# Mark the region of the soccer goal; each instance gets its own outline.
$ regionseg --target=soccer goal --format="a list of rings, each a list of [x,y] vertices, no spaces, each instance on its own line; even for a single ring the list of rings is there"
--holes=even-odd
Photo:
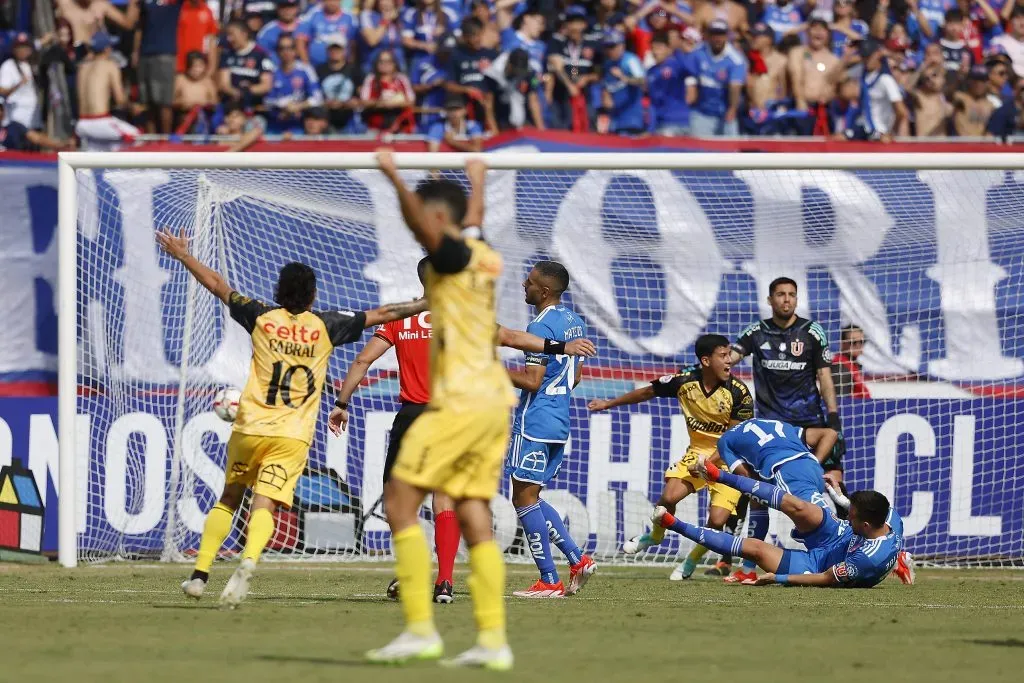
[[[866,382],[839,403],[847,443],[846,482],[851,489],[874,487],[889,496],[905,519],[910,551],[942,565],[1024,564],[1024,475],[1018,438],[1024,405],[1024,154],[547,154],[513,152],[488,154],[486,237],[506,258],[499,294],[499,319],[520,330],[533,318],[520,287],[533,262],[547,257],[564,263],[573,278],[565,301],[582,314],[599,349],[574,394],[571,439],[562,471],[544,496],[566,517],[571,532],[603,561],[623,561],[621,541],[642,531],[666,469],[688,445],[686,423],[675,402],[667,399],[591,415],[586,402],[619,394],[693,362],[693,341],[704,331],[735,337],[752,321],[768,316],[767,284],[782,274],[799,283],[799,314],[822,323],[833,351],[857,356]],[[197,546],[204,516],[220,494],[230,425],[214,415],[210,401],[219,388],[244,384],[250,353],[248,337],[217,301],[158,251],[156,229],[185,230],[199,259],[220,271],[241,293],[271,301],[278,268],[292,259],[308,263],[319,273],[317,308],[359,310],[419,295],[415,266],[423,253],[404,227],[394,194],[369,154],[64,153],[60,157],[59,559],[65,565],[118,558],[187,559]],[[398,393],[395,359],[389,354],[376,363],[353,400],[351,427],[340,437],[329,436],[323,418],[292,508],[280,511],[270,554],[287,559],[368,559],[388,556],[390,540],[378,506],[384,455]],[[463,155],[399,154],[410,183],[435,172],[462,180]],[[501,497],[493,502],[496,533],[510,559],[523,556],[513,507]],[[363,343],[337,350],[327,383],[339,384]],[[688,548],[671,535],[641,560],[676,561]],[[694,522],[707,516],[704,495],[687,498],[677,515]],[[842,345],[842,329],[859,328],[867,345]],[[772,534],[787,543],[787,527],[775,519]],[[241,531],[229,536],[228,555],[242,546]],[[734,371],[752,386],[749,360]],[[325,419],[334,390],[327,390],[321,412]]]

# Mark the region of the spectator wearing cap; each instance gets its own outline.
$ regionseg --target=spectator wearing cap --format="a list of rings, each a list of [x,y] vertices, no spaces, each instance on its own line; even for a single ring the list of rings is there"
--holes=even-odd
[[[34,69],[31,61],[35,48],[31,36],[26,33],[18,33],[13,41],[12,56],[0,64],[0,96],[6,100],[6,120],[14,121],[28,130],[40,129],[40,104]]]
[[[1001,47],[995,45],[988,51],[985,61],[985,65],[988,69],[990,97],[997,99],[1002,103],[1013,99],[1012,72],[1012,65],[1008,57]]]
[[[538,93],[540,82],[539,75],[530,67],[530,56],[524,49],[519,48],[502,53],[485,72],[490,88],[487,98],[487,119],[489,132],[495,133],[501,130],[518,130],[531,124],[539,130],[544,130],[544,120]]]
[[[989,120],[998,106],[991,101],[988,96],[988,76],[987,69],[983,66],[976,66],[971,69],[967,78],[966,91],[959,91],[953,94],[953,128],[957,136],[964,137],[983,137],[986,132]]]
[[[544,73],[546,62],[546,45],[541,39],[545,26],[545,17],[536,7],[531,5],[515,20],[513,26],[502,31],[501,40],[501,47],[503,52],[508,52],[517,48],[525,50],[530,58],[530,67],[534,72],[539,74]]]
[[[217,103],[216,85],[208,75],[208,59],[202,52],[194,51],[186,56],[187,66],[185,73],[176,75],[173,99],[173,106],[178,120],[188,121],[191,117],[193,123],[188,126],[189,132],[207,132],[203,112],[213,109]]]
[[[766,4],[761,20],[774,30],[776,43],[790,35],[796,35],[802,32],[805,28],[804,24],[813,8],[813,4],[806,4],[797,0],[777,0],[773,3]]]
[[[473,108],[474,120],[484,120],[484,101],[487,88],[484,73],[498,55],[496,51],[482,47],[483,27],[479,20],[473,17],[468,17],[461,22],[462,39],[452,52],[448,65],[446,88],[449,93],[457,94],[470,100]]]
[[[716,19],[708,23],[706,41],[693,52],[698,83],[688,86],[688,101],[694,102],[690,120],[692,134],[699,137],[724,136],[735,136],[739,134],[738,121],[738,107],[747,75],[746,61],[740,53],[728,43],[729,24],[724,20]]]
[[[403,113],[415,105],[415,94],[411,83],[406,75],[401,72],[393,54],[386,50],[379,53],[373,67],[373,71],[366,76],[360,90],[360,99],[364,105],[363,121],[371,131],[387,131],[397,124]]]
[[[231,20],[225,30],[225,46],[221,53],[218,74],[218,89],[223,99],[240,102],[243,108],[250,109],[260,106],[265,95],[271,90],[276,67],[271,57],[253,41],[248,27],[243,21]]]
[[[809,112],[816,117],[835,96],[835,89],[843,70],[843,64],[833,53],[830,45],[831,31],[827,23],[819,18],[812,18],[808,24],[807,31],[807,46],[792,49],[789,53],[789,69],[796,109],[803,112]],[[810,133],[810,129],[805,129],[804,133]],[[813,119],[809,119],[813,128]]]
[[[669,39],[666,33],[660,32],[655,34],[651,42],[651,52],[655,62],[646,72],[646,89],[650,104],[650,127],[655,134],[667,136],[680,136],[689,134],[690,107],[686,99],[687,80],[696,80],[696,75],[693,65],[693,60],[689,55],[676,57],[669,43]]]
[[[329,42],[327,50],[327,61],[317,68],[317,74],[324,97],[324,102],[329,126],[339,132],[346,131],[349,127],[360,101],[355,97],[359,79],[355,67],[347,61],[345,47],[339,42]]]
[[[88,45],[93,35],[104,27],[105,22],[109,22],[113,25],[127,31],[135,28],[139,15],[139,0],[130,0],[125,11],[121,11],[107,0],[55,0],[55,4],[61,16],[71,24],[75,44]]]
[[[945,79],[945,72],[941,65],[932,64],[922,69],[913,88],[909,92],[907,99],[910,108],[913,113],[915,137],[945,137],[949,131],[949,119],[953,112],[953,108],[944,95]]]
[[[588,130],[591,117],[588,94],[589,88],[599,80],[597,72],[598,61],[601,57],[601,46],[586,39],[587,18],[586,11],[582,6],[574,5],[568,8],[559,31],[549,40],[547,66],[553,80],[552,96],[549,111],[552,127],[565,130]]]
[[[834,18],[831,27],[831,33],[833,53],[841,59],[844,55],[846,44],[861,40],[869,34],[870,30],[867,23],[858,18],[854,0],[835,0],[833,7]]]
[[[402,13],[402,38],[407,57],[409,70],[415,72],[423,60],[431,60],[437,51],[442,38],[458,26],[458,20],[454,14],[439,5],[438,0],[416,0],[415,6],[409,6]]]
[[[881,45],[873,37],[861,42],[860,53],[864,66],[860,87],[860,105],[861,115],[857,126],[851,135],[854,139],[879,140],[889,143],[893,136],[902,132],[908,120],[907,111],[902,92],[894,77],[890,73]]]
[[[278,40],[277,49],[279,67],[273,75],[272,86],[264,101],[267,109],[267,129],[269,133],[281,134],[286,132],[297,133],[303,129],[302,116],[307,109],[323,105],[324,100],[317,75],[311,66],[298,60],[296,40],[293,35],[281,35]]]
[[[110,55],[115,41],[107,32],[96,32],[90,42],[91,56],[83,61],[78,70],[79,119],[75,127],[75,133],[81,142],[83,149],[93,151],[110,151],[118,149],[122,144],[132,142],[139,132],[136,128],[112,115],[112,109],[124,109],[129,102],[123,85],[120,64]]]
[[[625,37],[621,31],[613,30],[607,33],[603,40],[604,59],[602,68],[603,74],[600,83],[602,94],[602,106],[609,118],[609,132],[620,134],[635,135],[645,131],[643,103],[643,90],[646,84],[646,76],[639,58],[634,54],[626,50]]]
[[[276,7],[276,14],[275,18],[265,23],[256,35],[255,42],[276,61],[276,51],[279,38],[285,34],[294,36],[297,32],[300,24],[299,16],[300,0],[278,0]]]
[[[1017,77],[1024,77],[1024,7],[1016,7],[1013,11],[1009,24],[1008,32],[992,39],[992,45],[1003,49],[1010,59],[1014,71]]]
[[[749,66],[746,87],[749,117],[745,124],[746,130],[757,135],[764,126],[775,126],[774,121],[794,107],[789,88],[787,56],[781,53],[774,44],[775,36],[774,30],[762,21],[751,26],[751,51],[747,54]]]
[[[728,32],[734,36],[747,34],[747,12],[744,6],[732,0],[709,0],[699,6],[694,13],[694,19],[697,27],[706,32],[713,21],[724,21],[728,28]]]
[[[695,51],[703,42],[703,36],[699,29],[692,26],[688,26],[678,33],[679,37],[678,45],[674,46],[677,55],[682,54],[689,54]],[[670,36],[674,32],[670,30]]]
[[[7,151],[33,151],[37,149],[43,149],[51,151],[57,151],[75,148],[72,142],[53,139],[41,131],[31,130],[19,123],[6,117],[6,107],[4,98],[0,97],[0,152]]]
[[[345,46],[350,60],[353,55],[353,42],[357,39],[358,25],[356,17],[343,11],[340,0],[322,0],[320,5],[312,8],[302,19],[296,33],[299,56],[301,60],[316,67],[326,62],[328,42],[340,40]]]
[[[467,114],[465,97],[457,93],[448,93],[445,102],[445,114],[444,119],[433,123],[428,130],[427,134],[429,151],[435,152],[439,150],[442,143],[459,152],[480,152],[482,148],[483,129],[477,121],[469,120]]]
[[[403,68],[408,67],[402,40],[402,30],[398,6],[396,0],[367,0],[360,15],[360,31],[359,38],[361,70],[369,71],[378,52],[382,50],[389,50],[394,54]]]
[[[188,69],[187,58],[192,52],[199,52],[205,55],[209,71],[207,75],[213,78],[218,60],[218,41],[219,29],[217,21],[207,4],[207,0],[185,0],[182,6],[178,23],[177,44],[177,59],[176,72],[181,75]]]
[[[906,26],[912,41],[921,45],[937,41],[941,36],[946,13],[957,6],[956,0],[906,0]],[[889,4],[888,0],[882,0],[887,8]]]

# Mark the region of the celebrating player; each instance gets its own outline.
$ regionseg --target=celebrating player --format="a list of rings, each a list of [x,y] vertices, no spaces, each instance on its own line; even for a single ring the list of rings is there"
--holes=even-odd
[[[677,519],[662,506],[655,510],[654,521],[718,552],[735,554],[752,561],[769,573],[760,577],[755,585],[775,584],[824,587],[871,587],[881,582],[893,568],[904,543],[902,519],[882,493],[870,489],[851,494],[847,521],[839,520],[832,511],[796,497],[775,485],[722,471],[713,462],[701,460],[690,470],[709,481],[734,487],[761,503],[784,513],[795,523],[794,538],[802,540],[808,550],[785,550],[758,539],[738,537],[711,529],[698,527]]]
[[[832,454],[822,462],[826,477],[837,488],[842,480],[841,456],[845,451],[831,371],[831,357],[825,332],[819,324],[797,316],[797,284],[789,277],[780,277],[770,282],[768,300],[773,317],[755,322],[743,331],[732,348],[734,365],[746,356],[751,354],[756,398],[756,413],[759,418],[778,420],[800,427],[830,427],[838,433],[838,440]],[[749,506],[748,536],[762,540],[767,536],[769,518],[767,509],[754,502]],[[756,580],[755,563],[748,560],[733,575],[725,577],[725,582],[736,583]],[[823,399],[828,415],[823,415],[821,406]]]
[[[233,290],[224,278],[189,254],[187,238],[164,232],[156,236],[164,251],[183,264],[195,279],[228,306],[231,317],[251,334],[253,351],[248,380],[242,392],[238,412],[228,444],[224,488],[219,500],[207,516],[193,573],[181,586],[186,595],[197,599],[202,597],[214,558],[232,528],[232,519],[248,487],[253,494],[242,560],[220,596],[221,605],[236,607],[246,596],[255,565],[274,532],[273,511],[277,505],[290,507],[298,479],[305,469],[329,359],[334,347],[356,341],[364,328],[413,315],[426,309],[425,300],[390,305],[364,312],[312,312],[316,291],[316,275],[312,268],[302,263],[289,263],[281,269],[272,305],[250,299]]]
[[[720,435],[733,425],[752,416],[753,400],[746,386],[730,374],[732,363],[728,339],[720,335],[703,335],[695,341],[695,351],[700,364],[677,375],[666,375],[646,386],[610,400],[593,400],[587,406],[592,412],[599,412],[612,407],[643,402],[659,397],[676,397],[685,417],[691,442],[685,454],[666,471],[664,488],[656,505],[673,512],[680,501],[707,486],[710,490],[709,527],[721,530],[739,500],[740,492],[721,484],[708,484],[704,479],[690,474],[688,468],[701,458],[710,456]],[[622,545],[625,554],[636,554],[662,542],[665,531],[656,519],[651,531],[632,538]],[[689,577],[700,559],[687,558],[688,563],[679,571]]]
[[[441,490],[453,497],[462,533],[469,548],[471,575],[469,581],[478,633],[477,645],[445,664],[510,670],[514,659],[506,639],[504,601],[505,569],[500,547],[494,542],[489,502],[497,493],[502,460],[509,437],[509,410],[516,400],[509,377],[495,352],[496,321],[495,288],[503,267],[501,256],[481,239],[476,225],[460,231],[466,211],[466,197],[461,185],[446,179],[426,179],[412,192],[404,185],[390,151],[378,153],[380,167],[397,191],[405,222],[430,257],[426,287],[432,318],[430,408],[414,422],[403,439],[385,498],[385,509],[391,530],[406,626],[404,632],[385,647],[366,653],[371,662],[399,663],[413,659],[436,659],[443,654],[443,644],[432,620],[429,549],[417,518],[420,504],[428,491]],[[469,160],[465,168],[473,188],[483,187],[486,166],[480,160]],[[552,343],[548,353],[564,353],[564,343]]]
[[[512,501],[525,534],[527,543],[540,573],[540,578],[526,590],[513,592],[514,596],[529,598],[557,598],[577,593],[597,569],[593,560],[582,552],[565,527],[559,513],[540,497],[541,489],[555,477],[561,466],[565,444],[569,436],[569,417],[571,393],[580,380],[582,360],[565,355],[533,353],[526,355],[526,369],[509,371],[513,384],[522,391],[513,424],[512,437],[504,472],[512,481]],[[585,337],[585,323],[580,317],[561,303],[561,296],[569,286],[569,273],[562,264],[552,261],[540,261],[534,266],[523,284],[526,302],[540,312],[526,330],[536,335],[567,341]],[[568,589],[560,580],[550,551],[552,541],[570,563],[570,577]]]
[[[377,330],[358,355],[347,373],[328,421],[329,428],[336,435],[347,428],[349,402],[371,365],[393,346],[399,363],[400,408],[392,424],[384,469],[384,484],[386,488],[403,438],[410,426],[424,412],[429,402],[429,353],[432,330],[428,311],[419,315],[383,325]],[[434,588],[434,602],[445,604],[453,601],[453,569],[460,538],[460,534],[452,499],[442,491],[434,491],[432,498],[435,545],[438,558],[438,572]],[[543,351],[545,339],[530,334],[498,327],[498,344],[528,351]],[[476,224],[482,223],[483,198],[472,197],[466,216]],[[566,353],[593,354],[593,346],[587,339],[580,339],[567,345]],[[424,258],[417,264],[417,273],[421,284],[425,284],[429,258]],[[398,590],[399,583],[395,579],[389,587],[389,594]]]

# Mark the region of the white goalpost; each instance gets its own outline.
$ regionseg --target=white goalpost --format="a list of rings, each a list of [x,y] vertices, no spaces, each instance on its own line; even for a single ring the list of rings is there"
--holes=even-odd
[[[846,479],[849,489],[874,488],[888,495],[905,519],[908,549],[927,561],[946,566],[1024,566],[1024,467],[1016,464],[1024,404],[1024,154],[548,154],[510,150],[482,155],[489,165],[485,235],[506,259],[498,300],[500,322],[522,330],[532,317],[519,285],[536,260],[562,261],[572,276],[566,302],[582,315],[599,349],[573,396],[571,440],[562,471],[544,497],[562,513],[580,545],[603,561],[625,562],[620,543],[643,528],[665,470],[687,446],[686,424],[675,401],[663,400],[590,415],[587,400],[614,396],[693,362],[693,341],[705,331],[735,338],[750,322],[767,315],[767,284],[782,274],[799,283],[799,314],[822,323],[834,354],[841,350],[842,329],[857,325],[869,341],[860,360],[870,398],[842,396],[839,407],[847,444]],[[59,157],[59,560],[62,565],[140,557],[182,562],[195,552],[203,517],[219,496],[230,426],[213,415],[210,399],[220,387],[243,385],[250,355],[249,339],[208,293],[159,252],[154,237],[159,228],[187,231],[195,254],[246,295],[271,301],[278,268],[294,259],[318,271],[318,309],[360,310],[419,295],[415,264],[422,255],[372,154],[61,153]],[[388,556],[390,540],[378,510],[384,454],[398,393],[393,355],[382,357],[352,400],[352,425],[340,439],[327,434],[325,420],[335,389],[370,333],[361,342],[338,349],[332,361],[316,436],[292,509],[279,511],[269,556],[287,559],[374,559]],[[460,181],[467,154],[396,154],[410,183],[436,172]],[[501,496],[492,503],[497,538],[511,560],[524,557],[511,504]],[[672,534],[638,561],[676,561],[690,546]],[[704,495],[684,500],[678,516],[695,522],[707,515]],[[789,543],[786,522],[775,516],[771,530],[778,543]],[[235,554],[244,540],[241,525],[229,536],[225,556]],[[747,360],[733,371],[754,389]]]

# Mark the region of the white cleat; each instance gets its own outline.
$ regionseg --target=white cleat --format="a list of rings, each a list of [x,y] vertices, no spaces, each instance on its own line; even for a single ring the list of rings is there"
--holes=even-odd
[[[199,578],[187,579],[181,583],[182,590],[187,597],[198,600],[202,597],[206,586],[206,582]]]
[[[653,546],[657,545],[648,533],[633,537],[623,543],[623,552],[628,555],[634,555],[640,553]]]
[[[652,523],[657,526],[661,526],[661,520],[663,516],[668,513],[667,507],[662,506],[657,506],[654,510],[651,517]]]
[[[452,668],[481,668],[493,671],[508,671],[513,668],[514,658],[511,650],[508,645],[496,650],[476,645],[454,658],[440,661],[441,666]]]
[[[249,589],[249,583],[256,565],[255,561],[251,559],[243,559],[239,566],[231,576],[220,597],[220,606],[235,609],[247,596]]]
[[[437,632],[430,636],[421,636],[405,631],[384,647],[366,652],[365,656],[368,661],[383,664],[400,664],[415,660],[437,660],[443,655],[444,649],[443,642]]]

